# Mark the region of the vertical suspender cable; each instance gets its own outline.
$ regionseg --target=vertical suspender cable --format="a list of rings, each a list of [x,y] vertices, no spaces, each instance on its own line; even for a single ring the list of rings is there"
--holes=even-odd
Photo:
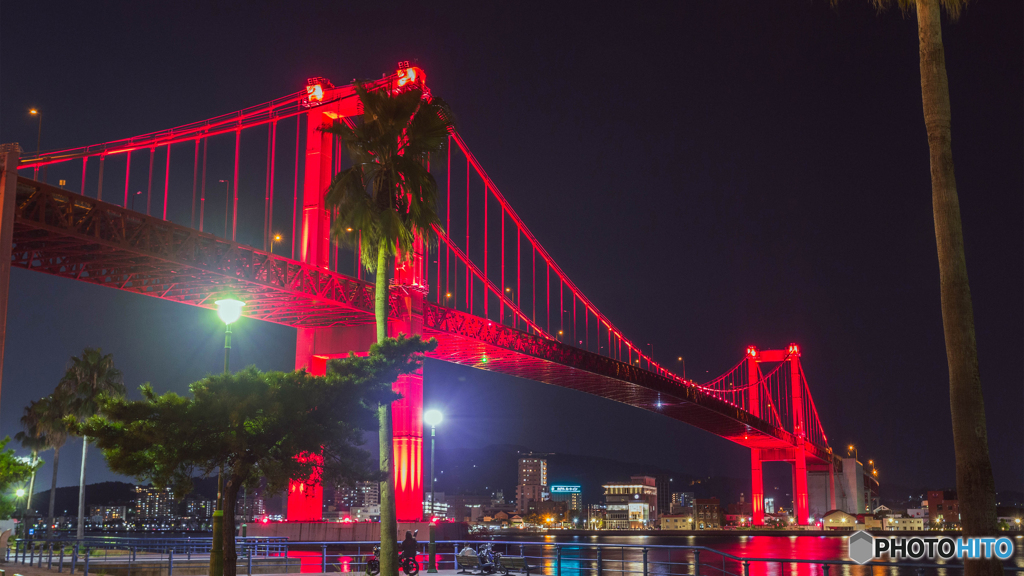
[[[204,228],[205,198],[206,171],[207,165],[208,138],[207,136],[203,141],[203,154],[202,171],[200,193],[200,199],[199,230],[202,232]]]
[[[265,172],[264,195],[264,219],[262,237],[263,235],[263,250],[266,251],[269,243],[272,247],[269,231],[269,205],[270,201],[269,197],[270,175],[271,166],[270,159],[270,150],[273,137],[273,129],[272,125],[268,125],[268,137],[265,155]]]
[[[165,189],[163,206],[162,219],[167,220],[167,211],[169,192],[169,178],[170,168],[171,146],[169,143],[166,148],[165,173]]]
[[[155,147],[151,147],[149,151],[149,167],[147,191],[146,212],[148,217],[151,213],[151,197],[152,187],[153,167],[155,152]]]
[[[106,154],[102,154],[100,157],[99,175],[98,182],[97,196],[97,200],[102,200],[102,191],[103,185],[104,167]]]
[[[470,230],[469,226],[470,218],[469,212],[470,206],[470,163],[467,157],[466,170],[466,227],[465,231],[466,233],[465,252],[468,259],[469,253],[469,244]],[[466,276],[466,285],[465,294],[467,310],[471,310],[471,275],[467,265]]]
[[[451,176],[451,135],[448,136],[447,158],[446,181],[446,223],[445,234],[451,237]],[[450,248],[446,244],[445,257],[445,266],[446,270],[445,283],[446,296],[449,291],[450,261]],[[453,304],[458,300],[453,299]]]
[[[126,165],[125,182],[124,203],[123,207],[127,209],[128,207],[129,183],[130,171],[131,155],[131,151],[128,151],[127,156]]]
[[[277,120],[274,120],[271,125],[272,134],[271,139],[270,177],[269,188],[268,231],[272,244],[274,239],[273,228],[274,189],[274,183],[276,172],[276,138]]]
[[[236,242],[237,218],[238,196],[238,181],[240,141],[240,128],[236,133],[234,168],[233,198],[232,219],[232,229],[231,240]]]
[[[200,138],[195,141],[194,163],[193,186],[191,213],[190,228],[195,228],[196,195],[197,186],[198,170],[199,162],[198,164],[199,146]]]
[[[296,239],[299,233],[298,194],[299,167],[302,115],[296,116],[296,135],[295,156],[294,179],[293,211],[292,218],[291,259],[296,259]]]
[[[483,273],[485,279],[489,281],[488,264],[488,244],[489,240],[488,227],[488,189],[485,181],[484,190],[484,235],[483,248],[484,252]],[[489,318],[489,296],[486,290],[484,292],[484,317]],[[504,317],[499,317],[500,323]],[[500,293],[499,300],[500,302]]]
[[[83,156],[81,184],[81,193],[83,196],[86,195],[86,173],[88,157],[87,156]]]

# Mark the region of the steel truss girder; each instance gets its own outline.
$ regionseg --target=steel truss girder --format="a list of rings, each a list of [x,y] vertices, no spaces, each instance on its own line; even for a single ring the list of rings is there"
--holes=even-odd
[[[12,265],[81,281],[208,308],[222,295],[233,294],[247,302],[245,316],[296,327],[357,325],[373,321],[374,285],[226,240],[24,178],[18,178]],[[392,315],[400,314],[401,299],[391,298]]]
[[[665,415],[709,431],[747,447],[786,449],[796,446],[798,441],[794,435],[761,419],[738,407],[713,396],[694,386],[688,386],[650,371],[560,342],[523,332],[471,314],[424,302],[423,333],[437,337],[440,346],[430,355],[435,358],[578,390]],[[809,457],[822,461],[830,460],[824,448],[806,443],[805,450]]]

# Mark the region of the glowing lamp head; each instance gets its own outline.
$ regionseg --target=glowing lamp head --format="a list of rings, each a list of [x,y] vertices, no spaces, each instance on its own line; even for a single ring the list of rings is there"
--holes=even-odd
[[[232,298],[227,298],[216,301],[218,317],[226,324],[230,324],[234,322],[240,317],[242,308],[246,303]]]
[[[443,419],[443,415],[440,411],[435,409],[432,409],[427,411],[423,414],[423,418],[426,423],[432,427],[435,427],[440,424]]]
[[[274,241],[277,242],[281,242],[282,240],[282,235],[280,234],[275,234],[273,238]]]
[[[33,108],[29,110],[30,115],[35,115],[39,114],[38,110]]]
[[[754,346],[750,346],[747,349],[747,355],[753,358],[756,358],[758,354],[758,349]]]
[[[16,491],[16,496],[18,497],[22,497],[26,494],[26,490],[23,488],[18,488]]]
[[[793,343],[788,346],[788,352],[790,355],[794,355],[799,356],[800,354],[799,346],[797,344]]]

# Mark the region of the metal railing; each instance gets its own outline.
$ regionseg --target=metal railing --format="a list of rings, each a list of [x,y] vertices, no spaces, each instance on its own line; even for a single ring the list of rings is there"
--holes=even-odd
[[[863,565],[844,560],[743,557],[702,546],[668,545],[598,544],[576,542],[472,540],[437,541],[437,568],[441,570],[460,570],[456,557],[464,548],[488,545],[503,556],[522,558],[532,574],[551,576],[895,576],[960,576],[964,564],[953,562],[870,562]],[[166,566],[167,576],[173,576],[176,569],[203,566],[209,561],[211,538],[147,538],[95,537],[77,541],[43,540],[17,541],[7,552],[7,561],[88,575],[91,563],[105,574],[126,575],[143,567],[161,569]],[[367,560],[373,557],[374,541],[289,541],[284,538],[251,538],[236,538],[238,574],[365,572]],[[423,572],[427,567],[427,542],[420,542],[417,557]],[[1024,567],[1003,564],[1007,575],[1024,572]]]

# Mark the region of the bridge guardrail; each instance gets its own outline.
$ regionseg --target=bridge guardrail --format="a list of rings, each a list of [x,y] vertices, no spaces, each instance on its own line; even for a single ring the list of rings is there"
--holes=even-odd
[[[457,570],[456,555],[464,548],[489,544],[502,555],[524,557],[527,564],[540,565],[540,570],[530,573],[551,576],[758,576],[868,576],[881,573],[896,576],[957,576],[963,572],[964,564],[947,562],[871,562],[862,565],[852,561],[790,558],[742,557],[706,546],[622,544],[569,542],[479,540],[448,540],[437,542],[437,568]],[[200,566],[207,562],[212,538],[146,538],[94,537],[81,540],[20,540],[7,550],[7,561],[54,569],[61,573],[78,571],[88,576],[90,564],[102,566],[105,574],[116,566],[126,567],[129,574],[134,567],[167,566],[167,576],[173,576],[175,569]],[[236,538],[238,574],[283,573],[363,572],[376,544],[372,541],[289,541],[284,538],[250,538]],[[427,542],[420,542],[419,561],[424,572],[428,566]],[[1004,565],[1004,574],[1024,574],[1024,566]]]

